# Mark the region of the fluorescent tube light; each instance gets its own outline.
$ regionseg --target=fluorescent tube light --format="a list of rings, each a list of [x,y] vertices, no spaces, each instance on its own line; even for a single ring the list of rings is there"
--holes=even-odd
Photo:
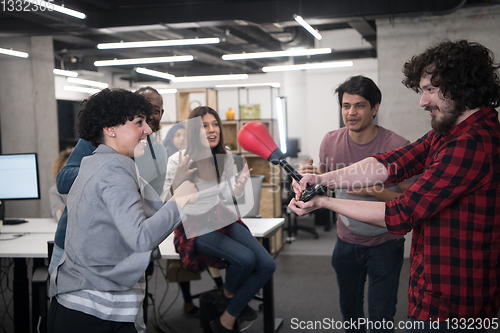
[[[230,80],[237,80],[248,79],[248,74],[230,74],[226,75],[216,75],[198,76],[176,77],[171,81],[173,82],[192,82],[209,81]]]
[[[316,49],[306,49],[288,50],[282,51],[260,52],[251,53],[233,54],[227,54],[222,56],[222,60],[232,60],[253,59],[266,58],[296,56],[302,56],[324,54],[329,54],[332,52],[331,48],[318,48]]]
[[[172,94],[177,93],[177,89],[157,89],[158,93],[161,94]]]
[[[295,70],[322,69],[329,68],[334,68],[349,67],[353,66],[353,61],[339,61],[337,62],[311,63],[305,64],[292,65],[270,66],[263,67],[262,70],[264,72],[290,71]]]
[[[19,57],[24,58],[28,58],[29,54],[25,52],[17,51],[11,50],[13,49],[8,49],[0,48],[0,54],[2,54]]]
[[[89,80],[81,79],[70,77],[69,78],[68,76],[67,81],[71,83],[80,84],[103,89],[107,88],[109,85],[106,83],[97,81],[93,81]]]
[[[40,11],[44,11],[40,8],[46,8],[44,9],[48,12],[54,11],[81,19],[85,19],[86,18],[86,14],[61,6],[55,4],[51,2],[44,1],[38,0],[23,0],[26,2],[31,3],[37,5],[40,9]]]
[[[320,40],[322,39],[321,33],[320,35],[319,32],[311,26],[300,16],[295,14],[294,17],[295,20],[301,25],[310,33],[317,39]]]
[[[258,86],[267,87],[279,88],[281,83],[275,82],[271,82],[273,83],[255,83],[243,84],[245,83],[239,84],[217,85],[215,85],[215,88],[226,88],[245,87],[260,87]]]
[[[138,73],[162,78],[170,80],[172,80],[176,77],[175,76],[171,74],[158,71],[152,70],[146,68],[140,67],[138,67],[134,70]]]
[[[101,66],[107,66],[130,65],[143,64],[160,63],[164,63],[186,61],[191,61],[195,58],[191,55],[185,55],[181,56],[158,57],[146,58],[121,59],[108,60],[96,61],[95,60],[94,65],[98,67]]]
[[[90,94],[94,94],[100,92],[100,90],[98,89],[84,87],[72,86],[65,86],[67,85],[63,86],[63,90],[77,92],[81,92]]]
[[[197,38],[193,39],[164,40],[151,41],[131,42],[107,43],[101,43],[97,45],[97,49],[112,49],[135,48],[158,47],[174,46],[189,45],[214,44],[221,42],[219,38]]]
[[[64,70],[58,69],[53,69],[53,74],[58,75],[70,77],[74,77],[72,78],[78,77],[78,73],[76,72]]]
[[[280,146],[280,149],[283,154],[287,153],[286,137],[287,137],[285,120],[286,104],[286,98],[281,96],[279,96],[275,98],[276,107],[278,119],[278,126]]]

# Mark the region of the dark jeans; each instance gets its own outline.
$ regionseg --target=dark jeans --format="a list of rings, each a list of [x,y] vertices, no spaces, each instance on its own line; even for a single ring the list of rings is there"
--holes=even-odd
[[[58,303],[55,297],[51,301],[48,315],[47,328],[48,333],[90,333],[88,332],[97,333],[137,333],[133,322],[118,322],[103,320],[91,315],[86,314],[82,312],[66,308]]]
[[[235,222],[231,226],[232,237],[229,237],[217,231],[214,231],[197,237],[195,248],[196,252],[205,254],[223,259],[228,262],[225,279],[225,287],[227,291],[234,293],[234,297],[230,301],[226,309],[229,314],[237,318],[243,309],[269,279],[275,270],[275,263],[273,259],[267,251],[253,235],[243,226],[239,223]]]
[[[377,246],[366,246],[347,243],[338,238],[332,256],[332,265],[336,272],[340,299],[340,306],[344,321],[356,321],[360,318],[365,318],[363,309],[365,280],[368,274],[368,321],[373,322],[392,321],[396,312],[397,296],[400,274],[403,261],[404,243],[404,238],[388,241]],[[351,332],[366,332],[366,326],[356,327],[347,331]],[[371,332],[392,332],[395,330],[378,330],[368,326]]]

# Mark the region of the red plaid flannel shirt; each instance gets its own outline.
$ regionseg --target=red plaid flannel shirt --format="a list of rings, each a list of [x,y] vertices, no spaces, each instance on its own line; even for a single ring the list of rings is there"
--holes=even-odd
[[[500,163],[499,155],[500,141],[500,127],[497,111],[488,107],[474,113],[451,130],[441,135],[431,131],[416,142],[390,152],[373,156],[387,167],[389,174],[388,182],[397,183],[415,174],[423,174],[402,196],[386,203],[386,222],[389,232],[402,235],[413,229],[411,256],[411,271],[409,290],[409,317],[425,321],[450,318],[496,318],[500,302]]]
[[[188,270],[196,273],[204,270],[208,267],[212,267],[222,269],[227,267],[226,262],[219,258],[195,252],[195,247],[196,237],[194,237],[187,239],[184,227],[182,222],[174,231],[174,245],[177,253],[179,253],[181,261]],[[224,204],[219,202],[220,203],[208,212],[197,216],[190,215],[187,219],[195,219],[195,221],[201,223],[205,222],[209,219],[216,219],[222,216],[227,216],[227,212],[221,213],[221,210],[227,209]],[[230,237],[231,237],[230,225],[235,221],[240,223],[246,227],[246,225],[234,214],[234,219],[225,227],[216,230]]]

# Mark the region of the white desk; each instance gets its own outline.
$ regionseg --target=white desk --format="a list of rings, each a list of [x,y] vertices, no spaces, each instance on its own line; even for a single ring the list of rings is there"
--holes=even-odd
[[[48,258],[47,241],[53,240],[57,226],[56,220],[48,218],[42,219],[30,218],[28,222],[14,225],[7,225],[3,226],[0,236],[0,257],[9,258]],[[247,225],[253,235],[257,238],[268,238],[275,234],[279,228],[284,224],[284,218],[242,218],[243,222]],[[173,244],[173,233],[159,245],[163,259],[179,259],[179,255],[175,251]]]
[[[242,220],[247,226],[254,237],[259,238],[268,238],[275,234],[278,230],[284,223],[284,218],[243,218]],[[159,246],[160,251],[162,259],[179,259],[179,256],[175,249],[173,244],[174,236],[172,232]]]
[[[0,236],[0,257],[5,258],[47,258],[48,256],[47,242],[54,239],[54,233],[13,233],[9,234],[3,232]]]

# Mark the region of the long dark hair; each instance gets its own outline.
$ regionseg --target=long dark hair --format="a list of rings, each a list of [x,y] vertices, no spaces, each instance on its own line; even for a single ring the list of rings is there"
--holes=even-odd
[[[220,182],[220,176],[224,169],[225,162],[227,155],[227,151],[224,145],[224,138],[222,128],[222,122],[217,112],[209,106],[200,106],[192,110],[187,119],[192,119],[197,117],[201,118],[207,114],[213,115],[217,121],[220,129],[219,141],[216,147],[211,149],[212,155],[211,161],[215,166],[216,173],[218,182]],[[187,144],[186,153],[195,161],[201,152],[199,147],[201,147],[200,134],[200,129],[195,126],[191,126],[187,126],[186,134]],[[196,162],[194,162],[193,167],[196,167]]]
[[[461,40],[454,42],[447,40],[434,47],[429,48],[423,53],[413,57],[404,64],[403,71],[405,78],[402,83],[416,92],[420,92],[420,80],[424,74],[431,75],[431,81],[432,85],[439,88],[444,97],[453,100],[456,112],[462,112],[466,110],[489,106],[496,107],[500,106],[500,81],[496,72],[500,67],[494,60],[493,53],[486,47],[478,43]]]

